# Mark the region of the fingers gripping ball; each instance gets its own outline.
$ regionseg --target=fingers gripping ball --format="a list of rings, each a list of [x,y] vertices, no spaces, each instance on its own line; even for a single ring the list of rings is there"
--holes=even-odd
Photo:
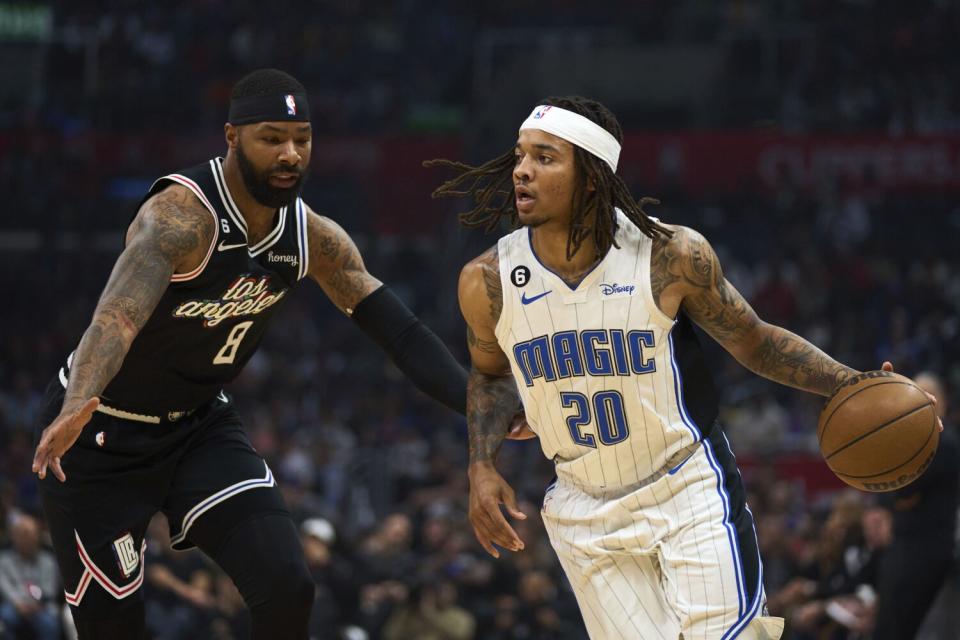
[[[820,414],[817,433],[821,452],[828,466],[844,482],[863,491],[880,492],[896,490],[914,481],[926,470],[935,455],[939,440],[939,430],[935,407],[926,394],[909,379],[890,371],[868,371],[860,374],[844,382],[830,399]]]

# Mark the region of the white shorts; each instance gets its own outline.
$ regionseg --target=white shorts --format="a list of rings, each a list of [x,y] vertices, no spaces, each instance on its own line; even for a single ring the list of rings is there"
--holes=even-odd
[[[762,570],[752,515],[746,505],[743,486],[726,438],[717,427],[679,467],[641,488],[587,491],[561,479],[552,485],[545,496],[542,516],[549,537],[576,595],[589,635],[594,640],[652,639],[661,640],[726,640],[737,637],[778,638],[783,624],[776,619],[760,619],[766,614]]]

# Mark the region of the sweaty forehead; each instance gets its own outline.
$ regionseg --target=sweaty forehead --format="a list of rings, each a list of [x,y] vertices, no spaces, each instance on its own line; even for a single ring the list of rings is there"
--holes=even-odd
[[[536,148],[542,149],[548,147],[553,149],[561,153],[572,153],[573,149],[573,145],[568,141],[553,134],[543,131],[535,129],[522,129],[519,134],[516,146],[521,149]]]

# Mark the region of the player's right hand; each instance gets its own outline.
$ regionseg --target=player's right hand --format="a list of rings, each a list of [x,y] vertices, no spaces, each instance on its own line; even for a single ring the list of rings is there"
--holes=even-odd
[[[45,478],[48,466],[62,483],[67,479],[61,467],[61,458],[71,446],[75,443],[83,429],[99,406],[99,398],[94,397],[88,400],[79,408],[72,411],[62,412],[43,432],[36,450],[32,466],[32,471],[37,474],[41,480]]]
[[[894,372],[894,368],[893,364],[889,361],[884,361],[881,368],[883,371]],[[925,390],[924,392],[930,400],[933,406],[936,407],[938,403],[937,398],[931,393]],[[939,428],[939,432],[942,432],[944,428],[943,426],[942,419],[937,415],[937,420]]]
[[[468,472],[470,483],[469,517],[477,539],[487,552],[495,558],[500,558],[499,552],[493,544],[512,551],[522,551],[525,545],[503,515],[500,506],[502,503],[510,516],[521,520],[526,519],[526,515],[520,511],[517,502],[515,493],[491,463],[472,463]]]

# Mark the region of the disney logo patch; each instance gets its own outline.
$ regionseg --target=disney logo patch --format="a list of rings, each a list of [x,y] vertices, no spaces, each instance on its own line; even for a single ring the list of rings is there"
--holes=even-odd
[[[600,285],[601,293],[606,296],[622,295],[629,296],[633,295],[636,287],[633,285],[613,283],[614,284],[601,283]]]

